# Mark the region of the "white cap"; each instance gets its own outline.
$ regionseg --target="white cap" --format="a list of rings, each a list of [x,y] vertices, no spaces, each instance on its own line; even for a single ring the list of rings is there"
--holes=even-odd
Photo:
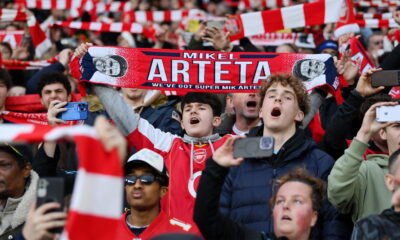
[[[125,165],[127,167],[128,165],[137,161],[140,161],[146,163],[152,167],[158,172],[162,175],[164,175],[168,176],[168,175],[164,166],[164,161],[163,157],[159,154],[149,149],[145,148],[144,148],[132,155],[127,161]]]

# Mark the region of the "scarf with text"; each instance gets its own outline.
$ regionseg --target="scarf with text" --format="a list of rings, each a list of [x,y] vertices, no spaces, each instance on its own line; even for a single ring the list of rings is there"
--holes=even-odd
[[[279,73],[292,74],[303,80],[304,86],[308,91],[321,86],[327,86],[334,92],[338,90],[337,72],[331,56],[327,54],[284,54],[233,52],[219,52],[167,50],[113,47],[101,46],[103,47],[90,47],[88,53],[81,59],[74,58],[71,63],[71,71],[76,79],[119,87],[157,89],[164,91],[171,91],[188,92],[192,91],[222,93],[235,92],[254,92],[259,88],[261,83],[267,79],[269,75]],[[311,65],[318,67],[319,71],[310,70]],[[111,61],[113,67],[108,66]],[[311,74],[314,78],[310,79]]]
[[[79,166],[66,225],[63,233],[61,239],[82,240],[92,239],[103,240],[115,239],[118,225],[122,210],[121,204],[123,200],[123,170],[116,150],[109,152],[106,151],[98,139],[94,128],[86,126],[58,127],[54,127],[35,125],[0,124],[0,142],[31,142],[54,141],[66,139],[70,139],[74,141],[77,146],[77,153],[79,160]]]

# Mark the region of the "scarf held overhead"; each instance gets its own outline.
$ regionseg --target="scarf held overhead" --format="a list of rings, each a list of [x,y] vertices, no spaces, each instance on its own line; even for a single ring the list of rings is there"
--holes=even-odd
[[[337,74],[332,58],[327,54],[278,54],[264,53],[188,51],[176,50],[158,50],[101,46],[103,47],[90,47],[88,53],[81,59],[74,59],[71,64],[71,69],[76,78],[90,82],[128,88],[143,88],[185,92],[196,91],[220,93],[237,92],[253,92],[258,89],[261,83],[267,79],[269,75],[277,73],[293,74],[302,80],[307,90],[320,86],[326,85],[331,87],[332,91],[337,90],[338,86]],[[311,64],[314,68],[310,68]]]

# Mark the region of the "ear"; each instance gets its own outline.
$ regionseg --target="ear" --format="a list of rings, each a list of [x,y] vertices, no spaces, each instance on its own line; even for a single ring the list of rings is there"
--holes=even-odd
[[[387,141],[387,135],[386,130],[387,129],[383,128],[378,131],[379,135],[383,140]]]
[[[384,177],[384,179],[386,186],[389,190],[390,192],[394,192],[395,188],[394,177],[392,174],[386,174]]]
[[[213,127],[217,127],[221,124],[221,120],[222,121],[220,117],[215,116],[214,118],[213,116],[213,122],[212,123]]]
[[[185,130],[183,123],[183,118],[182,120],[181,118],[180,123],[182,130]]]
[[[318,217],[318,213],[317,211],[313,211],[310,224],[310,227],[314,227],[317,221]]]
[[[304,112],[300,110],[299,109],[295,117],[295,121],[300,122],[302,122],[304,118]]]
[[[30,172],[31,174],[32,167],[31,163],[26,163],[26,165],[22,170],[24,179],[25,178],[31,177],[30,176]]]
[[[72,98],[72,95],[70,93],[67,98],[67,101],[70,102]]]
[[[161,186],[160,189],[160,198],[163,198],[166,194],[168,191],[168,187],[164,186]]]

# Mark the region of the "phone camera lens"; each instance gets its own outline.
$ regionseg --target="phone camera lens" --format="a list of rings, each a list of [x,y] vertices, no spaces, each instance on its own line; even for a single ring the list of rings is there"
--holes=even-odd
[[[260,149],[265,150],[271,149],[272,147],[272,143],[273,145],[272,139],[268,137],[263,137],[262,139],[261,137],[260,144]]]

